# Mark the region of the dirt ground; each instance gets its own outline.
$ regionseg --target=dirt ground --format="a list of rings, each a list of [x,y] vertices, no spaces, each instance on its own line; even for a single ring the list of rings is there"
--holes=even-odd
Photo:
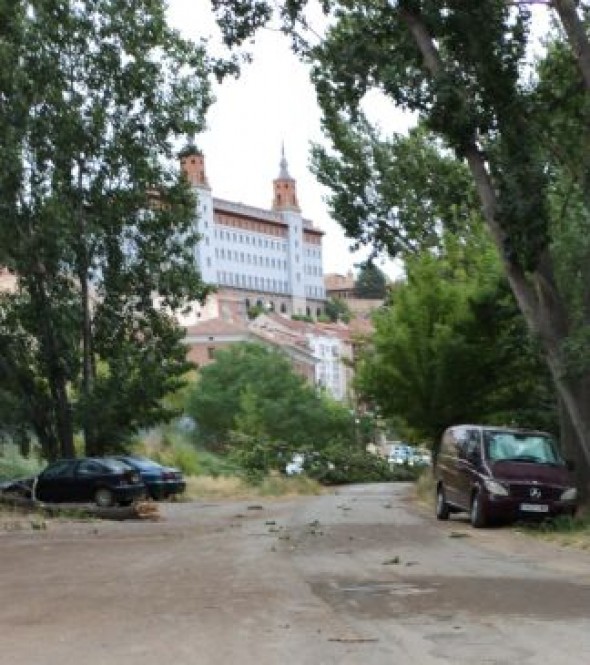
[[[163,504],[160,522],[50,521],[16,526],[16,519],[0,528],[0,665],[194,665],[301,665],[342,664],[565,665],[590,663],[590,554],[547,544],[507,529],[473,530],[460,516],[441,524],[412,500],[412,486],[401,484],[354,485],[322,496],[235,502],[229,501]]]

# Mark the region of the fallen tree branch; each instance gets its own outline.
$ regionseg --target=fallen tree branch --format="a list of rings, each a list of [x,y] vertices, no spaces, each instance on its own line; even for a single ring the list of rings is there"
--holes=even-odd
[[[157,503],[145,501],[134,503],[128,506],[99,507],[95,505],[81,504],[49,504],[13,494],[5,493],[0,493],[0,504],[9,506],[31,512],[41,513],[48,516],[57,517],[63,516],[70,517],[103,519],[116,521],[144,519],[158,520],[160,517]]]

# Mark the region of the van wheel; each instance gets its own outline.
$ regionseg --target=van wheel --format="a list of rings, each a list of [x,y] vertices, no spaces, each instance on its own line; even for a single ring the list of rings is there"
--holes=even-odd
[[[482,528],[486,526],[488,522],[484,509],[480,492],[476,491],[473,496],[471,505],[470,518],[471,525],[476,528]]]
[[[436,518],[440,520],[449,520],[450,511],[449,506],[446,500],[443,486],[439,485],[437,489],[436,498]]]

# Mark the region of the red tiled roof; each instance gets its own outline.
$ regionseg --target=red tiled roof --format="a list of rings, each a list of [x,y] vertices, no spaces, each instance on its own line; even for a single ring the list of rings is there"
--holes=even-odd
[[[212,335],[230,335],[239,334],[248,335],[249,331],[248,326],[243,322],[228,320],[220,318],[212,318],[189,326],[185,329],[187,336]]]

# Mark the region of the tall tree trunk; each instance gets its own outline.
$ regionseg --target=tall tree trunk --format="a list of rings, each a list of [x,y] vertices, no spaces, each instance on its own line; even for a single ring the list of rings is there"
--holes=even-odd
[[[577,12],[575,0],[552,0],[552,4],[559,16],[571,47],[577,59],[579,67],[583,77],[586,89],[590,92],[590,41],[584,24]]]
[[[43,271],[41,268],[33,278],[31,293],[32,301],[37,303],[40,312],[46,314],[40,317],[42,322],[41,338],[45,359],[49,369],[48,378],[55,416],[57,434],[59,441],[59,457],[75,457],[72,410],[68,395],[68,383],[66,373],[64,369],[60,346],[56,340],[49,313],[51,309],[48,302],[48,298],[45,287]]]
[[[80,292],[82,316],[82,328],[81,332],[82,344],[82,368],[83,372],[81,389],[83,409],[81,414],[84,437],[85,451],[87,455],[95,453],[96,441],[95,429],[93,425],[93,418],[90,412],[90,400],[92,393],[94,380],[95,366],[93,359],[92,328],[89,279],[90,263],[90,255],[87,244],[87,235],[86,212],[84,205],[83,186],[85,171],[85,161],[81,158],[76,161],[77,175],[75,208],[78,236],[77,257],[77,273],[80,286]]]
[[[496,219],[497,197],[485,160],[475,141],[465,147],[464,151],[480,200],[485,220],[502,259],[507,277],[518,304],[530,329],[540,338],[551,374],[566,413],[576,434],[580,455],[590,468],[590,408],[582,382],[568,378],[561,354],[562,344],[567,335],[568,326],[566,310],[554,281],[550,257],[547,252],[542,258],[530,281],[519,265],[511,259],[506,251],[507,236]],[[412,11],[402,8],[398,11],[409,29],[423,57],[425,66],[433,79],[443,73],[444,67],[436,46],[420,16]]]
[[[574,470],[576,482],[580,495],[580,501],[583,503],[590,501],[590,468],[578,444],[577,435],[570,418],[568,410],[564,406],[561,399],[559,405],[560,433],[561,452],[564,458],[574,463]]]

